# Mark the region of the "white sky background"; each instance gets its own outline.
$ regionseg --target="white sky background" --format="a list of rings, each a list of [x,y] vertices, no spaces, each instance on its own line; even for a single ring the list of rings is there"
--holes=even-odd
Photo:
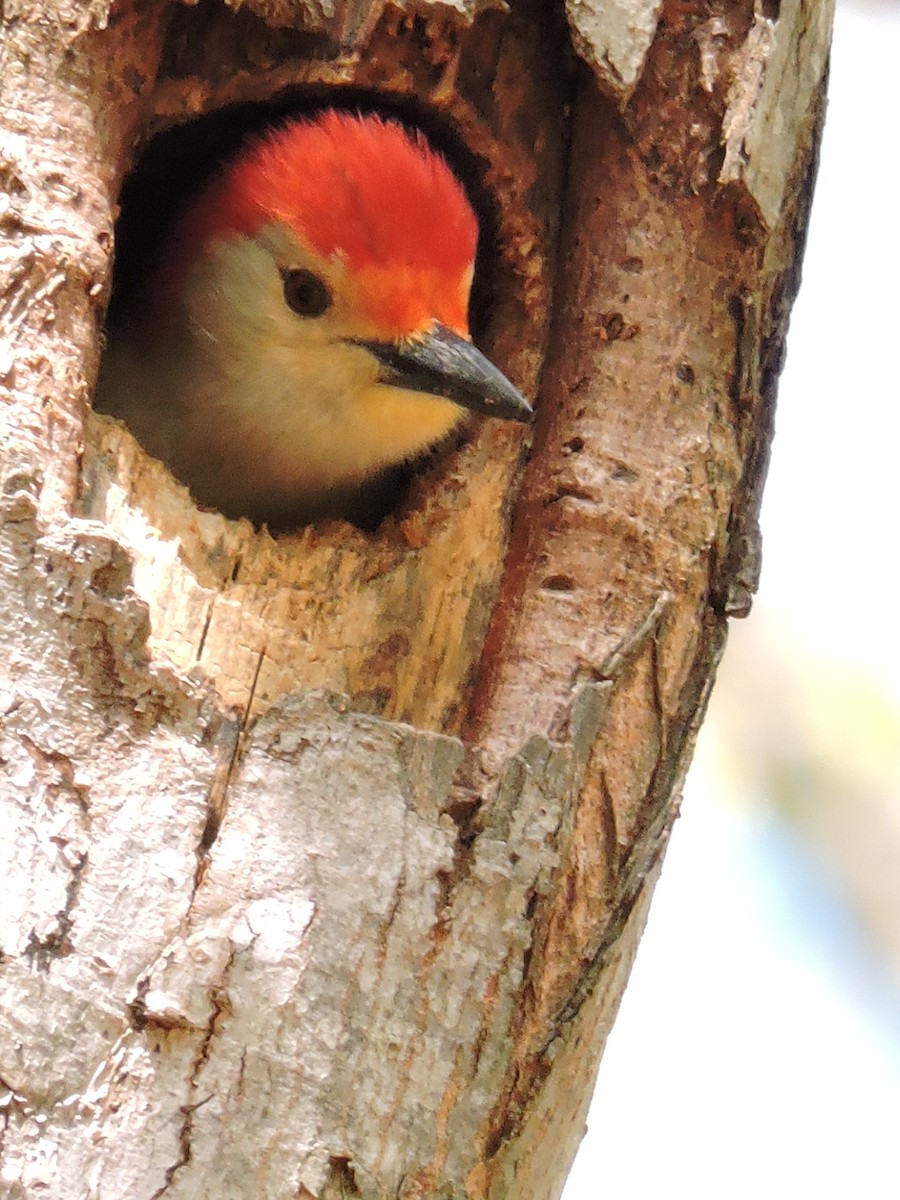
[[[900,487],[900,196],[896,128],[900,110],[900,4],[838,0],[828,112],[800,294],[793,313],[763,518],[764,564],[760,599],[748,622],[733,624],[729,648],[637,962],[602,1067],[586,1136],[563,1200],[900,1200],[900,998],[861,940],[833,885],[792,834],[767,808],[736,805],[715,769],[723,728],[766,693],[728,663],[753,661],[738,645],[772,634],[797,670],[850,670],[870,680],[900,713],[900,547],[898,491]]]

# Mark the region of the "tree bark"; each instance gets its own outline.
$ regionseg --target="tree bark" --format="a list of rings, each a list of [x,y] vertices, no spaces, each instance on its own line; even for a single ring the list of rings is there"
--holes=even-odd
[[[581,1135],[593,1080],[636,948],[730,616],[747,612],[758,572],[757,515],[789,309],[796,289],[823,106],[832,5],[815,0],[620,0],[598,3],[319,4],[280,0],[205,0],[188,8],[157,0],[6,0],[0,19],[2,137],[0,583],[5,621],[0,689],[4,899],[0,911],[0,1081],[5,1089],[0,1178],[10,1198],[452,1197],[536,1200],[558,1196]],[[460,169],[483,216],[479,342],[539,406],[535,436],[486,422],[434,460],[372,534],[336,523],[277,537],[204,510],[117,423],[88,411],[108,291],[116,198],[128,170],[140,228],[205,144],[297,107],[327,101],[378,106],[421,124]],[[175,128],[195,115],[217,114],[198,136]]]

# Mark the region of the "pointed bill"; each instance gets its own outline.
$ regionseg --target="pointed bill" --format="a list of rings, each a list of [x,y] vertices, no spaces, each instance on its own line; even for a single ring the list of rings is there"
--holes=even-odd
[[[492,417],[527,422],[533,418],[533,411],[525,398],[495,366],[471,343],[438,322],[431,332],[420,338],[399,343],[363,341],[357,343],[372,353],[382,366],[381,383],[447,398],[464,408]]]

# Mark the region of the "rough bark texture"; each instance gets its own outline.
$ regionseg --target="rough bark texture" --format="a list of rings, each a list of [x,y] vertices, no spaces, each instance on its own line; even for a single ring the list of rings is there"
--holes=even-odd
[[[453,1197],[540,1200],[557,1196],[582,1132],[591,1085],[639,937],[730,615],[747,611],[759,566],[756,519],[788,312],[796,285],[824,96],[831,6],[818,0],[576,3],[317,4],[288,0],[204,0],[189,8],[158,0],[6,0],[1,13],[0,392],[3,398],[0,575],[5,623],[0,686],[4,898],[0,912],[0,1080],[4,1086],[1,1185],[12,1198]],[[479,340],[540,408],[533,446],[517,431],[487,423],[437,458],[373,534],[336,524],[279,538],[204,511],[115,423],[87,411],[98,359],[118,187],[153,133],[236,102],[272,102],[275,112],[329,98],[380,105],[421,122],[457,163],[483,209]],[[259,121],[255,108],[220,118],[220,132]]]

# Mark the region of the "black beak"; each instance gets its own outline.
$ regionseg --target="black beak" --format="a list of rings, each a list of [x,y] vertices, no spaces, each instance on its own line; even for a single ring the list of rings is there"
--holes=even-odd
[[[447,398],[464,408],[492,417],[528,422],[533,418],[533,411],[525,398],[489,360],[471,343],[437,322],[432,332],[408,342],[396,343],[359,340],[357,344],[371,352],[382,366],[381,382],[404,388]]]

